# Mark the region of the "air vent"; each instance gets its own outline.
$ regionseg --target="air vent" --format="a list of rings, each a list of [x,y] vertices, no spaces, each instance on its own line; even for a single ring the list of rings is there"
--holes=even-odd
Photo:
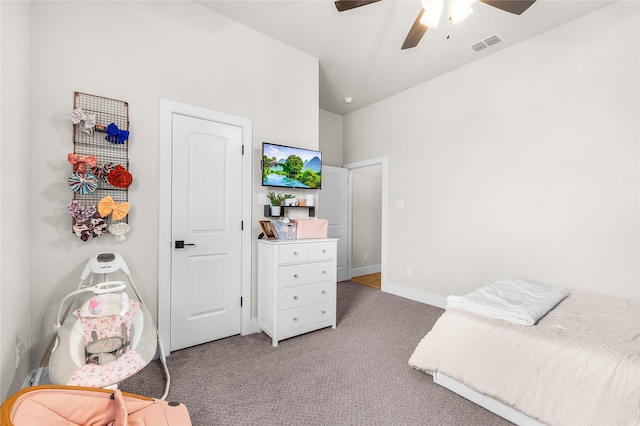
[[[496,44],[502,40],[496,35],[494,35],[484,40],[485,43],[489,46]]]
[[[473,51],[478,52],[496,44],[500,42],[502,40],[496,35],[492,35],[494,36],[489,37],[470,46],[470,47]]]
[[[488,47],[483,41],[476,43],[471,46],[471,49],[477,52],[487,48]]]

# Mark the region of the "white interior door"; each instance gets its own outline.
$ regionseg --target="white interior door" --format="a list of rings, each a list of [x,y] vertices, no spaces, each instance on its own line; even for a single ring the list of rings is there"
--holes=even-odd
[[[172,146],[171,219],[172,248],[171,261],[171,351],[241,333],[242,224],[242,128],[236,126],[179,114],[173,114]]]
[[[317,217],[328,220],[328,237],[334,238],[338,238],[337,249],[337,281],[344,281],[348,279],[348,274],[349,270],[348,263],[349,232],[348,221],[348,184],[349,170],[341,168],[328,166],[322,166],[322,188],[318,194],[318,198]]]

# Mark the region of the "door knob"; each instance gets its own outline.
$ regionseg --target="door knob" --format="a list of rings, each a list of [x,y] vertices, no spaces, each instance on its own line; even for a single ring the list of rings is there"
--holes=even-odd
[[[191,243],[185,243],[184,240],[176,240],[175,242],[175,246],[173,246],[177,249],[182,249],[186,247],[184,246],[195,246],[195,244]]]

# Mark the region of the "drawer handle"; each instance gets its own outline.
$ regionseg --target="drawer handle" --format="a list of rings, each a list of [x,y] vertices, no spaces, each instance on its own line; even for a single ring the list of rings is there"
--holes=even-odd
[[[294,322],[297,322],[298,320],[297,316],[296,318],[295,316],[293,319]]]
[[[297,253],[299,252],[295,251],[294,250],[293,255],[297,256],[299,254]]]
[[[326,270],[325,272],[324,270],[320,273],[325,274],[326,274]]]
[[[293,296],[294,301],[295,300],[298,300],[298,296]]]
[[[323,253],[327,253],[327,250],[325,249],[322,250]]]
[[[295,274],[292,276],[297,279],[299,277],[297,276],[299,275]]]
[[[325,295],[323,294],[326,294],[326,292],[327,291],[323,290],[322,289],[321,294]]]
[[[327,312],[323,310],[322,312],[321,310],[321,314],[325,315],[326,313]]]

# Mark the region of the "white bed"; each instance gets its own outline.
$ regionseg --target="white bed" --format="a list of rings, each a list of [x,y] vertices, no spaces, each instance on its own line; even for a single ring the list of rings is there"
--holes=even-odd
[[[640,424],[640,303],[587,292],[572,292],[533,326],[522,325],[495,319],[457,308],[448,308],[417,346],[409,361],[409,365],[434,375],[434,381],[518,424],[589,425]]]

